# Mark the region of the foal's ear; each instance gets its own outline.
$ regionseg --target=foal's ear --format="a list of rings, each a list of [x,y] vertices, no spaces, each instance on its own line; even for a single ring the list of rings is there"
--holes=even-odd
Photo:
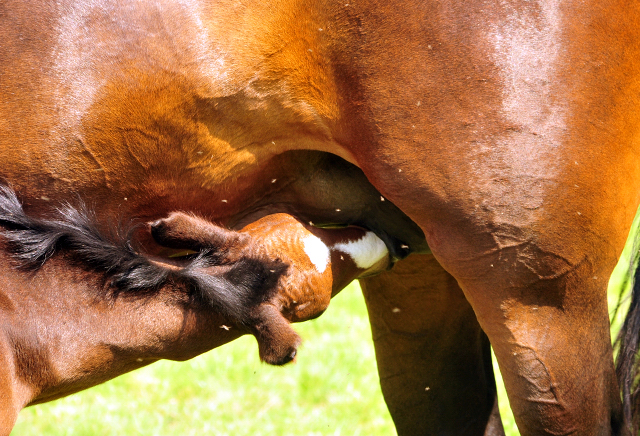
[[[157,243],[167,248],[182,249],[189,249],[197,251],[205,249],[223,250],[240,245],[245,245],[250,240],[247,234],[227,230],[201,218],[181,212],[172,212],[168,217],[149,223],[150,231],[152,236]]]

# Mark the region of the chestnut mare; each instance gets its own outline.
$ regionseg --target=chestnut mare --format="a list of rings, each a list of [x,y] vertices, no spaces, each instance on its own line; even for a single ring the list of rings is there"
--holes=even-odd
[[[62,0],[57,2],[6,0],[0,6],[0,175],[16,189],[29,215],[38,216],[77,195],[95,209],[101,228],[123,216],[153,221],[178,210],[196,213],[224,227],[238,229],[266,215],[285,211],[305,222],[360,225],[378,234],[395,260],[417,251],[391,271],[364,281],[383,390],[399,434],[499,434],[489,345],[495,351],[521,434],[590,435],[627,434],[638,420],[637,399],[632,398],[633,364],[637,333],[630,322],[618,383],[614,366],[607,307],[606,284],[621,251],[640,200],[639,147],[640,3],[617,0],[512,0],[384,0],[259,0],[206,2],[202,0]],[[384,208],[392,202],[421,229],[433,254],[428,254],[418,231],[405,232]],[[362,173],[381,194],[378,206],[339,190],[363,188]],[[357,168],[317,152],[333,153]]]

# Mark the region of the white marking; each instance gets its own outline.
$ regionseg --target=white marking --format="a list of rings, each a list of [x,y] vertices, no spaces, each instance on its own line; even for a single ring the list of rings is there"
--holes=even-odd
[[[392,309],[393,314],[394,313],[398,313],[401,312],[401,309],[396,307]]]
[[[329,249],[320,239],[313,235],[309,235],[303,239],[304,250],[310,260],[315,266],[319,273],[323,273],[326,269],[330,260],[330,254]]]
[[[388,256],[388,251],[386,246],[383,241],[376,236],[373,232],[367,232],[362,238],[356,241],[335,244],[332,248],[347,254],[352,258],[358,268],[362,269],[366,269],[370,268],[386,256]]]

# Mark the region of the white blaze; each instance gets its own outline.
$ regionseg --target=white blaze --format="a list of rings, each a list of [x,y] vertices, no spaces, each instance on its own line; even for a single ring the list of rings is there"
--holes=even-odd
[[[371,267],[389,254],[385,243],[372,232],[367,232],[362,238],[356,241],[335,244],[332,248],[345,253],[351,257],[359,269],[367,269]]]
[[[319,273],[323,273],[329,264],[330,257],[330,253],[328,248],[320,239],[313,235],[310,235],[303,238],[304,250],[310,260],[315,266]]]

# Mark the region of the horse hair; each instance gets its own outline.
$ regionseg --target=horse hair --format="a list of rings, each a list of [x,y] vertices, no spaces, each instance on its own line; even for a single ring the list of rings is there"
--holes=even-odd
[[[184,288],[222,314],[242,324],[246,324],[251,321],[250,308],[267,300],[273,295],[279,278],[285,273],[288,266],[280,261],[267,261],[244,256],[232,264],[225,263],[224,254],[204,249],[184,267],[176,270],[164,267],[152,262],[134,249],[130,241],[136,227],[131,223],[125,231],[120,228],[107,237],[97,227],[95,214],[82,203],[77,208],[67,204],[56,210],[55,219],[34,218],[27,215],[13,190],[7,186],[0,185],[0,234],[4,239],[6,248],[21,270],[36,271],[58,253],[64,253],[69,261],[88,271],[100,274],[103,280],[104,298],[108,295],[147,296],[170,284]]]

